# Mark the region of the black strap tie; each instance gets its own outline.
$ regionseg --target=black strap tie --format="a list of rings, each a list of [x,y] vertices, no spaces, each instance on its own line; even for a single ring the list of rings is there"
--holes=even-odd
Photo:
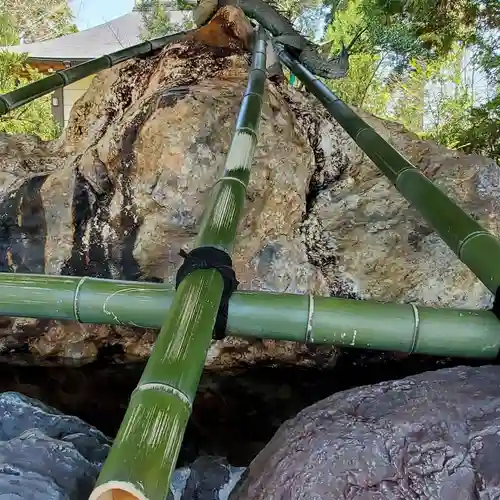
[[[195,270],[206,269],[216,269],[221,275],[224,282],[224,288],[213,332],[213,339],[220,340],[225,337],[227,326],[229,303],[230,297],[237,288],[239,284],[232,266],[232,258],[224,251],[214,247],[206,246],[208,247],[198,247],[187,253],[183,250],[178,254],[184,258],[184,262],[177,272],[176,279],[176,290],[185,278]]]
[[[493,305],[492,311],[499,320],[500,320],[500,287],[498,287],[496,292],[495,299]]]

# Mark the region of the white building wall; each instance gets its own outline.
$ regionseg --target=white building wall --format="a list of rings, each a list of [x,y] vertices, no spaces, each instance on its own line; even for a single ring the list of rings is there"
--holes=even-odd
[[[69,85],[64,88],[64,126],[68,123],[71,111],[72,108],[78,99],[83,96],[89,87],[95,75],[92,75],[79,81],[73,83]]]

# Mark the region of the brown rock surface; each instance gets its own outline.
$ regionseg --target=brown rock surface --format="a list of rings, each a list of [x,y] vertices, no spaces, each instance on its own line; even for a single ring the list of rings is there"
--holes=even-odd
[[[492,302],[491,294],[457,258],[414,208],[407,202],[338,125],[324,120],[322,140],[336,144],[345,155],[348,166],[336,182],[319,191],[304,223],[304,229],[310,252],[324,268],[331,282],[361,298],[388,301],[412,302],[439,307],[448,306],[468,308],[485,308]],[[449,150],[431,141],[422,140],[399,124],[385,121],[361,112],[362,118],[464,209],[495,235],[500,235],[500,168],[490,159]]]

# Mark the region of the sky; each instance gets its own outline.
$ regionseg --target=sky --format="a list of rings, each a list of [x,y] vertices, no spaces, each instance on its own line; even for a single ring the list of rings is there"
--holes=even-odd
[[[87,29],[104,23],[132,11],[134,4],[134,0],[70,0],[69,3],[74,13],[77,26],[81,30]]]

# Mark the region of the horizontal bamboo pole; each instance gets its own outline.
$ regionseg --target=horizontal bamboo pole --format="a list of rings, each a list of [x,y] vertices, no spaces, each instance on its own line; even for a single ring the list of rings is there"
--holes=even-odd
[[[106,69],[131,58],[147,55],[156,50],[181,39],[186,36],[189,32],[180,32],[177,33],[141,43],[100,57],[57,72],[47,77],[0,96],[0,116],[58,89]]]
[[[279,58],[296,76],[302,80],[308,90],[317,98],[367,155],[395,186],[402,195],[420,212],[423,217],[437,232],[443,240],[494,295],[500,287],[500,241],[485,229],[457,205],[422,173],[397,151],[318,79],[284,49],[278,47]]]
[[[228,331],[231,335],[246,338],[260,338],[368,349],[471,358],[496,358],[500,348],[498,320],[491,312],[454,309],[439,309],[403,304],[395,304],[302,295],[256,292],[236,292],[231,299],[229,308]],[[129,282],[86,278],[0,273],[0,315],[5,316],[74,320],[83,323],[121,325],[159,329],[172,305],[174,292],[157,283]]]

